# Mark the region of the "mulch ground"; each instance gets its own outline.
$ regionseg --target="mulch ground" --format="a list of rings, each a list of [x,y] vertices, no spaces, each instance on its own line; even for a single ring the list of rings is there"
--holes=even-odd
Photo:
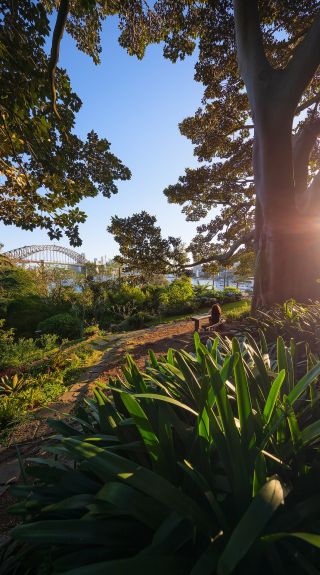
[[[158,356],[166,353],[169,348],[190,350],[193,346],[193,335],[194,323],[190,321],[175,322],[177,323],[165,324],[147,329],[129,333],[123,338],[122,342],[117,348],[116,352],[112,357],[106,366],[106,370],[102,372],[100,378],[105,379],[111,376],[113,377],[121,375],[121,367],[124,363],[126,354],[130,354],[140,369],[144,367],[149,354],[150,349]]]

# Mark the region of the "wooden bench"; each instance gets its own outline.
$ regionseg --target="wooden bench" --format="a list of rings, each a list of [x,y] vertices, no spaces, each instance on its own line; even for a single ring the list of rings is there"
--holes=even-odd
[[[206,329],[213,329],[211,330],[219,329],[225,322],[225,320],[221,319],[218,323],[214,324],[210,324],[211,315],[209,313],[208,315],[198,316],[191,317],[191,320],[193,320],[195,325],[194,331],[199,332],[199,330],[201,326],[201,322],[205,320],[208,320],[208,324],[207,324],[203,327]]]

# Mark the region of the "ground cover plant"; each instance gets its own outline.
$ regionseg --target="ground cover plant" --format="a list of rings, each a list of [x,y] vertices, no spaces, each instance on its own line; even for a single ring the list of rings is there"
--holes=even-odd
[[[144,373],[140,371],[129,356],[123,371],[123,378],[110,380],[109,384],[96,389],[94,399],[87,399],[74,418],[74,425],[56,421],[50,423],[58,435],[57,444],[47,448],[49,458],[34,458],[25,470],[26,483],[12,490],[19,501],[11,510],[24,519],[12,532],[13,539],[2,551],[2,571],[3,575],[37,574],[100,575],[144,572],[200,575],[305,573],[317,573],[320,567],[319,471],[320,424],[318,415],[320,363],[314,363],[302,377],[297,377],[293,347],[287,348],[280,337],[277,342],[277,353],[270,357],[263,334],[259,345],[249,336],[244,340],[209,341],[205,347],[196,333],[194,353],[168,351],[166,356],[157,359],[152,352]]]
[[[58,337],[53,334],[43,334],[35,340],[31,338],[21,338],[15,339],[14,329],[5,329],[3,320],[0,320],[0,373],[8,368],[12,369],[27,365],[35,361],[42,359],[58,349]]]
[[[298,354],[301,360],[306,361],[309,353],[319,356],[320,352],[320,303],[316,301],[310,301],[308,305],[299,303],[292,299],[281,305],[276,305],[269,309],[261,310],[257,310],[253,315],[249,315],[245,320],[242,326],[243,329],[251,333],[253,337],[258,337],[259,331],[263,331],[266,339],[269,343],[274,342],[277,336],[282,336],[288,345],[291,339],[295,340]]]
[[[65,349],[61,348],[54,353],[45,356],[39,361],[26,367],[27,363],[25,360],[21,370],[11,368],[0,376],[0,433],[12,430],[12,426],[18,423],[31,414],[31,411],[38,407],[47,405],[62,395],[70,385],[76,381],[83,368],[91,364],[100,354],[85,342]],[[24,340],[19,345],[24,345]]]

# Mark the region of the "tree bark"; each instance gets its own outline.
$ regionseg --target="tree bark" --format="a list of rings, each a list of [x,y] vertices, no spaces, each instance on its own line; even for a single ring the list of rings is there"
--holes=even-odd
[[[245,83],[252,111],[255,129],[254,136],[254,170],[256,194],[256,226],[255,235],[256,265],[253,309],[269,306],[293,298],[300,302],[305,302],[311,299],[320,299],[320,284],[316,281],[320,276],[320,222],[318,185],[320,181],[320,176],[307,188],[309,156],[317,134],[307,130],[297,138],[297,148],[293,154],[292,129],[293,119],[301,97],[320,65],[320,10],[309,30],[295,50],[286,67],[282,69],[273,69],[266,57],[260,26],[258,0],[233,0],[238,63],[241,75]]]
[[[290,117],[286,118],[284,110],[278,115],[273,101],[272,117],[268,118],[266,122],[256,121],[254,152],[254,165],[257,201],[256,214],[256,264],[253,309],[270,306],[276,303],[281,303],[292,298],[300,302],[311,300],[320,299],[320,284],[317,280],[320,276],[320,220],[318,211],[304,213],[295,195],[300,193],[300,184],[297,190],[294,175],[293,156]],[[299,172],[297,179],[301,177]]]
[[[318,281],[320,277],[320,255],[319,224],[316,225],[318,229],[314,231],[314,221],[304,217],[297,217],[295,221],[291,221],[292,230],[275,230],[269,229],[265,222],[262,229],[258,231],[259,238],[257,244],[255,282],[253,304],[253,309],[268,307],[274,304],[283,302],[292,298],[299,302],[305,303],[311,300],[320,300],[320,285]]]

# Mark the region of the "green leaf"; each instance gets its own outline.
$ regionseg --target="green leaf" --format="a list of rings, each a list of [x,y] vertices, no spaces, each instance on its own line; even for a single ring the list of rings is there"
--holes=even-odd
[[[93,445],[68,438],[63,441],[70,452],[82,456],[85,460],[81,465],[96,475],[103,481],[118,480],[137,489],[159,501],[170,510],[175,512],[181,516],[189,519],[202,530],[211,532],[212,527],[210,516],[205,512],[190,498],[162,477],[146,468],[116,454],[112,453]]]
[[[240,423],[241,435],[244,444],[247,448],[250,444],[254,431],[252,416],[252,408],[247,377],[244,367],[239,343],[237,339],[233,337],[232,344],[232,349],[238,360],[235,363],[234,370],[234,374],[236,386],[236,396]]]
[[[308,387],[320,374],[320,362],[318,362],[305,376],[301,378],[294,388],[292,389],[288,395],[288,398],[292,406],[295,402],[303,393]]]
[[[147,449],[151,457],[156,461],[160,458],[161,452],[159,441],[151,426],[150,421],[146,414],[139,404],[135,397],[125,392],[121,394],[121,398],[126,408],[131,416],[134,420],[138,430]]]
[[[267,469],[265,456],[263,453],[259,452],[256,458],[254,466],[253,492],[253,496],[256,496],[259,491],[267,481]]]
[[[314,441],[319,440],[320,436],[320,421],[315,421],[315,422],[311,424],[307,427],[301,431],[301,441],[303,446],[305,446],[313,442]]]
[[[277,358],[278,370],[280,371],[284,370],[285,372],[284,384],[285,386],[285,393],[288,393],[290,391],[288,373],[289,370],[288,367],[286,351],[286,347],[283,338],[279,336],[277,339]]]
[[[176,360],[181,371],[183,375],[191,396],[196,401],[197,401],[201,387],[199,382],[197,378],[191,368],[190,363],[186,361],[182,354],[178,352],[176,355]]]
[[[268,393],[270,385],[269,383],[270,377],[266,365],[266,360],[261,353],[255,341],[251,335],[246,333],[246,340],[250,343],[247,347],[248,352],[251,356],[258,371],[260,378],[261,386],[265,395]]]
[[[280,392],[283,383],[285,378],[285,370],[281,370],[273,382],[268,395],[263,412],[264,418],[268,424],[273,414],[274,408]]]
[[[109,521],[86,519],[46,520],[17,526],[13,530],[13,536],[20,541],[32,542],[38,544],[62,545],[66,544],[70,545],[74,544],[87,545],[110,545],[110,547],[115,547],[121,548],[130,542],[135,536],[137,527],[135,522],[126,520]]]
[[[133,488],[120,482],[112,482],[112,481],[105,484],[96,495],[96,503],[98,504],[100,500],[109,502],[113,506],[125,513],[132,516],[153,529],[156,529],[163,520],[166,511],[158,502]]]
[[[96,388],[94,391],[94,395],[98,405],[99,423],[102,433],[109,433],[115,430],[118,423],[119,425],[120,418],[118,413],[113,406],[111,402],[105,395],[102,391]]]
[[[276,479],[272,479],[264,485],[253,500],[245,513],[237,525],[230,538],[219,559],[217,571],[218,575],[230,575],[238,564],[245,556],[260,535],[275,512],[282,503],[284,498],[283,491],[280,481]]]
[[[292,537],[300,539],[306,542],[315,547],[320,548],[320,534],[309,533],[301,532],[281,532],[277,533],[273,533],[273,534],[261,537],[261,540],[267,542],[272,542],[288,537]]]
[[[301,433],[295,413],[287,397],[285,399],[285,407],[286,415],[291,436],[292,445],[294,450],[297,451],[301,446]]]
[[[139,398],[153,399],[159,401],[160,401],[171,404],[175,406],[190,412],[191,413],[195,416],[197,417],[199,415],[197,412],[187,405],[180,402],[179,401],[172,398],[157,394],[151,393],[146,393],[144,394],[135,394],[134,397]],[[121,390],[116,390],[119,391]]]
[[[152,366],[156,369],[159,369],[159,364],[157,359],[153,351],[151,350],[149,350],[149,355]]]
[[[191,561],[187,558],[179,557],[151,556],[138,556],[132,558],[102,562],[74,569],[64,572],[64,575],[137,575],[147,574],[158,575],[164,575],[165,572],[168,575],[188,575]]]

